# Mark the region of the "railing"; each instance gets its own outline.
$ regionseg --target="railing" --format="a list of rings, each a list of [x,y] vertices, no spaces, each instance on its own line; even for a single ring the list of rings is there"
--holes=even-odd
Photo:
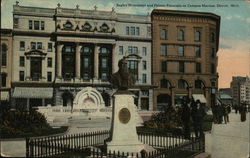
[[[145,157],[149,158],[166,157],[171,158],[175,158],[177,154],[183,151],[187,151],[191,154],[198,153],[204,151],[204,139],[196,139],[192,136],[191,139],[184,139],[184,137],[179,135],[165,134],[158,134],[152,133],[138,132],[138,137],[140,141],[153,147],[155,150],[151,152],[135,153],[124,153],[117,151],[100,151],[96,146],[103,146],[105,141],[110,137],[110,131],[106,130],[107,131],[101,131],[88,133],[68,135],[57,136],[53,136],[38,138],[26,138],[26,157],[45,157],[57,155],[65,153],[77,152],[86,153],[90,156],[94,158],[103,158],[101,157],[112,158],[114,157],[119,158],[124,158],[129,156],[141,158]]]
[[[58,136],[54,136],[39,138],[26,138],[26,156],[29,157],[38,157],[51,156],[63,153],[67,151],[73,151],[76,149],[83,149],[89,146],[96,146],[104,143],[105,140],[110,136],[110,132],[108,131],[97,131],[99,132],[94,132],[79,134],[66,135]]]

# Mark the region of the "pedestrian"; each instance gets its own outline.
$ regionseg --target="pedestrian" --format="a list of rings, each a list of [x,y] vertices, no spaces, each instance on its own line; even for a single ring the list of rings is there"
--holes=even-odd
[[[246,106],[245,105],[241,105],[240,108],[240,112],[239,110],[241,117],[241,122],[247,121],[246,120]]]
[[[194,105],[192,109],[191,114],[193,122],[194,129],[196,138],[202,138],[204,135],[202,125],[203,125],[203,121],[205,114],[206,116],[205,108],[201,104],[199,100],[197,100]]]
[[[234,105],[235,111],[236,115],[237,114],[239,109],[237,105]]]
[[[221,124],[223,120],[223,108],[221,104],[217,104],[218,115],[217,113],[218,117],[217,115],[218,119],[218,124]]]
[[[228,113],[228,107],[226,105],[222,105],[223,109],[223,113],[224,119],[225,124],[229,122]]]
[[[190,115],[191,117],[190,109],[188,105],[190,101],[189,98],[184,98],[182,101],[182,112],[181,117],[183,125],[184,135],[184,136],[186,139],[190,139]]]

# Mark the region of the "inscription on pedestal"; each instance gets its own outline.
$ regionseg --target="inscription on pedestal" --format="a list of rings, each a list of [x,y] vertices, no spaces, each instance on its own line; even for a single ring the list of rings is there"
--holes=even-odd
[[[130,111],[126,108],[122,108],[119,112],[119,116],[118,114],[120,122],[124,124],[128,123],[131,117]]]

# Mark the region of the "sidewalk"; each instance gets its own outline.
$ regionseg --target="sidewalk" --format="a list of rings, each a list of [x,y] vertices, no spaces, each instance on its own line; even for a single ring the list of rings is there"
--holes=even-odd
[[[230,122],[226,124],[213,124],[211,133],[210,134],[206,134],[206,152],[210,153],[212,156],[212,158],[248,158],[250,150],[249,147],[249,137],[250,133],[249,128],[250,128],[249,123],[250,125],[249,118],[250,116],[248,112],[247,115],[247,119],[245,122],[241,122],[240,119],[240,113],[236,114],[232,111],[229,116],[229,120]]]

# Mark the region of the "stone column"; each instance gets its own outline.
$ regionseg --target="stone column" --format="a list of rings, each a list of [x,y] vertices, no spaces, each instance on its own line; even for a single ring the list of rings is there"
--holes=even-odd
[[[99,47],[96,43],[95,45],[94,58],[94,79],[98,79],[99,77],[99,53],[100,45]]]
[[[25,80],[30,80],[31,75],[30,72],[30,61],[31,63],[30,57],[26,57],[25,68],[26,74],[25,72],[26,76],[25,74]]]
[[[115,72],[116,69],[114,68],[118,67],[118,63],[115,62],[116,56],[115,48],[116,44],[113,44],[112,47],[112,74],[115,73]]]
[[[153,90],[151,88],[149,91],[149,111],[153,111],[154,109],[153,105],[154,101],[153,98],[154,100],[153,96],[154,98],[153,94]]]
[[[29,111],[30,107],[30,98],[27,98],[27,104],[26,102],[27,107],[27,111]]]
[[[61,78],[62,76],[62,51],[63,45],[59,43],[57,43],[57,65],[56,63],[57,69],[57,78]]]
[[[204,93],[207,103],[206,102],[207,106],[212,106],[210,105],[211,103],[211,95],[209,89],[210,88],[206,88],[205,91],[205,95]]]
[[[172,102],[172,106],[175,106],[175,93],[173,88],[171,88],[171,96]]]
[[[139,89],[138,102],[138,109],[141,110],[141,96],[142,94],[140,90]]]
[[[42,58],[41,61],[42,66],[41,64],[42,69],[41,76],[42,81],[45,81],[47,78],[46,68],[47,64],[45,58]]]
[[[83,46],[78,45],[80,44],[78,42],[76,46],[76,50],[75,61],[76,61],[75,66],[75,70],[76,74],[75,75],[75,79],[78,80],[80,79],[80,68],[81,64],[80,51],[82,47]]]

